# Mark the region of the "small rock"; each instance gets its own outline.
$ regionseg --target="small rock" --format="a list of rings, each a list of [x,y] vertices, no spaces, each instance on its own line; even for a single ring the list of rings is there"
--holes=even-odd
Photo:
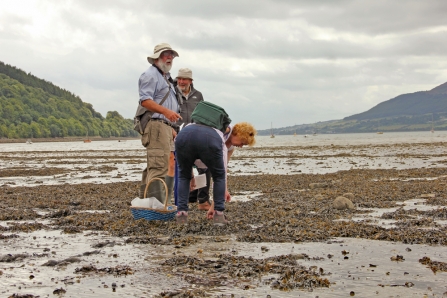
[[[397,256],[393,256],[389,259],[391,259],[391,261],[395,261],[400,262],[398,261],[403,261],[405,260],[402,255],[395,255]]]
[[[323,188],[329,187],[328,186],[328,184],[326,183],[310,183],[309,186],[310,189]]]
[[[50,260],[45,263],[41,265],[43,266],[57,266],[59,263],[59,261],[54,260]]]
[[[53,294],[58,295],[66,293],[66,290],[62,288],[58,288],[60,289],[55,289],[53,292]]]
[[[324,199],[323,195],[319,194],[315,196],[315,199],[320,201]]]
[[[339,196],[334,200],[333,205],[334,208],[339,210],[350,209],[355,209],[354,205],[351,200],[341,196]]]
[[[433,194],[421,194],[420,197],[423,198],[433,198],[437,195]]]
[[[353,199],[355,198],[353,193],[346,193],[342,195],[344,196],[343,197],[347,198],[351,200],[355,200]]]

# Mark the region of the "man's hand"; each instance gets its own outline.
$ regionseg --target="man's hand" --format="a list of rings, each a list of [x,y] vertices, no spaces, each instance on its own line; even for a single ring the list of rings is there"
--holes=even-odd
[[[179,119],[183,119],[182,118],[179,114],[174,112],[174,111],[167,109],[166,110],[163,114],[168,120],[174,123],[178,121]]]

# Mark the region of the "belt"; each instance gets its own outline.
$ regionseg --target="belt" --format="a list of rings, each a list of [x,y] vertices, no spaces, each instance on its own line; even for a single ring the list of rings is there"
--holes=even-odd
[[[148,121],[156,121],[161,122],[171,127],[173,127],[173,124],[166,120],[159,118],[152,118]]]

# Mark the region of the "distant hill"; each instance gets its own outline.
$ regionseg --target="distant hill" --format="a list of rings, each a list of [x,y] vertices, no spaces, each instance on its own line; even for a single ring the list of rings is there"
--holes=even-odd
[[[110,137],[134,137],[138,135],[132,128],[132,119],[125,119],[116,111],[109,111],[105,118],[99,113],[95,111],[92,105],[84,102],[77,96],[49,82],[36,77],[17,68],[0,62],[0,138],[32,138],[100,136],[105,138]]]
[[[310,124],[306,124],[274,129],[274,134],[279,135],[303,134],[338,133],[356,133],[385,131],[429,131],[433,128],[435,130],[447,130],[447,82],[428,91],[422,91],[401,95],[381,103],[367,111],[347,117],[341,120],[334,120]],[[258,131],[259,135],[270,135],[270,129]]]
[[[447,83],[445,83],[429,91],[420,91],[418,92],[400,95],[392,99],[382,102],[369,110],[362,113],[350,116],[342,119],[347,121],[352,120],[359,120],[374,119],[388,117],[394,117],[407,115],[408,116],[413,116],[422,115],[430,113],[447,113]]]

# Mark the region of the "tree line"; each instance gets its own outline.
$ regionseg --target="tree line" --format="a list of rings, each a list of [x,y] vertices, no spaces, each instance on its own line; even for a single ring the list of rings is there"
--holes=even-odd
[[[123,118],[117,111],[109,111],[105,118],[99,113],[95,111],[91,104],[83,102],[79,97],[44,80],[40,79],[17,68],[0,62],[0,138],[44,138],[98,136],[105,138],[112,137],[135,137],[139,135],[133,129],[133,120]]]

